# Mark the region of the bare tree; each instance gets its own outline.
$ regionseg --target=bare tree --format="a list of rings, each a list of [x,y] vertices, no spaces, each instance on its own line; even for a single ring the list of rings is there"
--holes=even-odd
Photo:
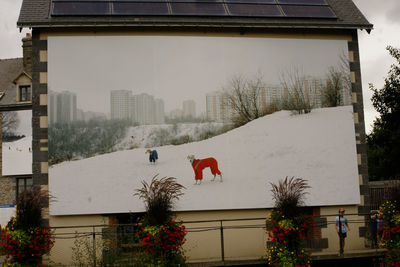
[[[283,71],[280,76],[281,81],[281,85],[283,89],[282,104],[282,109],[290,110],[296,113],[300,114],[305,113],[309,113],[314,107],[313,103],[310,100],[310,92],[305,91],[308,89],[305,86],[306,76],[301,73],[297,67],[290,70]]]
[[[348,50],[343,50],[340,56],[338,66],[339,71],[343,74],[342,78],[344,83],[343,85],[347,90],[350,97],[351,91],[351,83],[350,68],[350,64],[348,55],[346,55],[347,51]]]
[[[326,75],[327,82],[326,86],[323,88],[322,93],[322,102],[323,106],[330,107],[340,106],[343,102],[343,93],[345,92],[344,87],[345,85],[346,87],[346,78],[344,73],[339,68],[331,67],[328,72],[327,77]]]
[[[19,125],[20,121],[18,115],[19,114],[15,111],[10,111],[8,112],[1,112],[2,126],[2,132],[3,136],[11,136],[15,134],[15,132]]]
[[[223,108],[231,107],[234,112],[233,118],[232,119],[235,125],[238,126],[246,124],[246,123],[272,112],[268,112],[265,101],[262,100],[262,90],[266,88],[265,84],[262,79],[261,75],[257,75],[254,79],[246,79],[242,76],[234,76],[230,82],[228,88],[225,88],[226,98],[227,103],[223,103],[224,107]]]
[[[350,68],[349,59],[344,50],[339,57],[338,64],[334,67],[330,67],[326,76],[327,83],[322,89],[322,102],[323,106],[332,107],[342,105],[350,104],[351,92],[351,83]]]

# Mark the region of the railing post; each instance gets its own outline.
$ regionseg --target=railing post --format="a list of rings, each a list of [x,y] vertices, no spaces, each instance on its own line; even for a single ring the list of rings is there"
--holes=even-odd
[[[96,260],[97,262],[96,257],[97,259],[96,250],[96,239],[95,241],[96,236],[95,232],[95,228],[93,225],[93,230],[92,234],[93,238],[93,257],[94,267],[96,267],[97,263]]]
[[[220,220],[220,230],[221,246],[221,253],[222,261],[226,260],[225,259],[224,252],[224,242],[223,227],[222,220]]]

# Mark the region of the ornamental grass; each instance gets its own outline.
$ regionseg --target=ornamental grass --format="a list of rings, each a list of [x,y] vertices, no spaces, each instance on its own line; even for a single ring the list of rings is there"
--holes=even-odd
[[[159,267],[176,266],[186,266],[186,259],[184,255],[184,251],[182,247],[185,241],[186,229],[182,222],[177,222],[173,220],[174,214],[173,210],[174,206],[174,201],[179,199],[179,197],[183,195],[182,191],[185,187],[176,182],[176,179],[172,177],[158,179],[156,175],[149,183],[142,181],[143,188],[137,189],[135,195],[144,200],[146,211],[145,215],[138,224],[139,231],[135,234],[140,241],[141,248],[143,252],[137,263],[138,266],[155,266]]]
[[[305,179],[291,177],[290,179],[287,177],[277,185],[271,183],[273,196],[275,203],[275,207],[269,214],[266,219],[266,232],[268,236],[268,241],[266,253],[266,258],[269,265],[274,266],[282,266],[286,267],[301,266],[310,266],[310,254],[302,248],[303,241],[311,237],[310,233],[314,223],[314,219],[310,216],[305,215],[301,207],[304,203],[305,190],[309,188]]]

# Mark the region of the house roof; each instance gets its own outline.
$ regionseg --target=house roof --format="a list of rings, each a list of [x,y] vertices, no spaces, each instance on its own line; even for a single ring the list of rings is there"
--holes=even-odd
[[[100,16],[88,15],[72,15],[56,16],[52,15],[52,0],[23,0],[19,18],[17,24],[19,28],[28,27],[46,28],[63,27],[159,27],[196,27],[229,28],[312,28],[317,29],[321,28],[346,29],[365,29],[369,32],[373,27],[351,0],[326,0],[326,4],[330,7],[336,17],[334,18],[316,18],[276,17],[230,16],[207,16],[195,14],[186,16],[168,15],[132,15],[128,16],[104,15]]]
[[[31,77],[23,71],[23,58],[13,58],[11,59],[0,59],[0,111],[6,110],[23,109],[31,105],[23,104],[16,104],[16,91],[14,82],[20,75],[25,74],[29,77]]]
[[[23,71],[23,58],[14,58],[12,59],[0,59],[0,91],[2,95],[0,99],[0,105],[8,105],[16,103],[16,93],[14,81],[17,76]]]

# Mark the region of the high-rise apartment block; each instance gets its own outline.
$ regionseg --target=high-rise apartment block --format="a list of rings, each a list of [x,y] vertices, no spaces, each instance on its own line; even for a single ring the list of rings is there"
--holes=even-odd
[[[193,100],[186,100],[184,101],[183,102],[183,117],[188,118],[195,118],[196,116],[196,108],[195,101]]]
[[[155,124],[161,124],[165,122],[164,101],[161,99],[156,99],[151,95],[144,93],[136,95],[132,95],[132,91],[122,90],[112,90],[111,93],[111,97],[110,101],[111,105],[111,119],[118,119],[129,120],[138,123],[142,125]]]
[[[49,93],[49,124],[60,123],[69,123],[77,120],[77,98],[76,94],[68,91],[57,92],[51,91]]]
[[[231,121],[234,115],[235,115],[235,111],[232,107],[230,103],[228,98],[228,94],[224,92],[216,91],[217,92],[213,92],[206,95],[206,116],[207,120],[213,121],[224,122]]]
[[[110,100],[111,112],[111,119],[129,119],[131,114],[130,109],[130,102],[129,102],[132,95],[132,92],[127,90],[114,90],[112,91],[111,92]]]

